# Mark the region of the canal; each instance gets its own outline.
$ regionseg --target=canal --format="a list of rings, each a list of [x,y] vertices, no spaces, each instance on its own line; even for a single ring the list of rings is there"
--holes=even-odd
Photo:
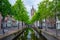
[[[40,34],[40,36],[38,32],[37,32],[32,28],[26,28],[24,32],[16,39],[13,40],[47,40],[44,36]]]

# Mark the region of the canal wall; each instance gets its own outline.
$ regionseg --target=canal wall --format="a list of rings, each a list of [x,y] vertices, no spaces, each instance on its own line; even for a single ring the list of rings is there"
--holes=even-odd
[[[49,34],[49,33],[46,32],[41,29],[34,27],[32,28],[35,30],[40,34],[42,34],[39,36],[44,35],[42,36],[46,38],[46,40],[59,40],[60,40],[60,39],[58,39],[58,38],[54,36]]]
[[[0,40],[11,40],[17,35],[11,34],[13,35],[10,35],[1,39]]]
[[[17,35],[21,34],[25,29],[25,28],[21,30],[12,31],[10,34],[5,34],[2,36],[0,36],[0,40],[10,40],[14,39]]]
[[[60,40],[60,39],[56,37],[49,33],[47,33],[47,32],[42,30],[42,35],[46,37],[47,39],[48,40]]]

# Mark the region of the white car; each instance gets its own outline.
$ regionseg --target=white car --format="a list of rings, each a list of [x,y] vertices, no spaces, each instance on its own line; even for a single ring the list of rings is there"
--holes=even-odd
[[[7,27],[12,27],[12,21],[9,21],[8,19],[7,23]]]

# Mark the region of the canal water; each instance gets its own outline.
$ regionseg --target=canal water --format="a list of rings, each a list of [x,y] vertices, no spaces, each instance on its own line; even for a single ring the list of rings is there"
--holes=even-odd
[[[42,34],[41,37],[36,31],[31,28],[25,28],[27,29],[23,32],[24,33],[20,35],[17,40],[46,40],[43,36],[42,38]]]

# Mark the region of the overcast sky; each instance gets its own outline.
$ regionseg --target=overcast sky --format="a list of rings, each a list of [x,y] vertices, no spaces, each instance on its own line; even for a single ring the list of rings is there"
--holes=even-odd
[[[22,0],[26,8],[29,13],[31,12],[32,4],[34,8],[35,9],[37,10],[38,5],[37,4],[43,0]],[[8,1],[12,4],[10,5],[14,5],[16,1],[17,0],[10,0]]]
[[[34,9],[37,9],[37,5],[40,1],[41,3],[41,0],[23,0],[24,5],[25,3],[25,7],[26,7],[28,12],[30,12],[30,11],[32,7],[33,4]]]

